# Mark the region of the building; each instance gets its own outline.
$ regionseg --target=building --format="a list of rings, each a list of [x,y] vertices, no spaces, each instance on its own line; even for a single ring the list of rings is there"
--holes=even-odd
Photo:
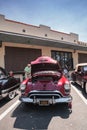
[[[62,67],[63,67],[67,64],[70,68],[70,69],[74,68],[77,63],[87,62],[87,43],[81,42],[80,43],[78,34],[72,33],[69,34],[56,31],[52,30],[50,27],[42,25],[36,26],[31,25],[6,19],[4,15],[0,15],[0,66],[4,67],[8,71],[12,70],[15,71],[23,70],[27,63],[29,63],[33,60],[35,60],[38,56],[45,55],[50,56],[55,59],[59,61]]]

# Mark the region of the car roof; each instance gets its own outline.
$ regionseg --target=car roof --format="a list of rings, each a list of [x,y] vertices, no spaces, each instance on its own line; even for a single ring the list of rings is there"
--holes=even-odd
[[[87,66],[87,63],[80,63],[76,65],[76,67],[81,66]]]

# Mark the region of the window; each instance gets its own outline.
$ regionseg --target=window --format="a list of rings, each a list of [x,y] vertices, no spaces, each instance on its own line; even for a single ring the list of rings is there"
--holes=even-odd
[[[62,68],[66,68],[70,70],[71,69],[73,69],[73,64],[72,53],[70,52],[56,51],[51,51],[51,57],[56,60],[59,61],[59,62],[62,67]]]
[[[84,66],[83,69],[85,71],[87,71],[87,66]]]

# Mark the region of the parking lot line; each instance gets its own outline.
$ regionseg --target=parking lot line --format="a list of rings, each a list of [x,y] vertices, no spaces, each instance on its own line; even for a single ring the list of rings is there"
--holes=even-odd
[[[72,85],[71,84],[72,87],[80,97],[87,106],[87,101],[84,97],[77,89],[78,88],[76,88]]]
[[[15,109],[13,108],[21,102],[18,100],[5,111],[0,115],[0,121],[13,109]]]

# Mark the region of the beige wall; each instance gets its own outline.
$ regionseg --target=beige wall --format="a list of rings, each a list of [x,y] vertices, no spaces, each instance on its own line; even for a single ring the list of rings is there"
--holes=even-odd
[[[49,39],[64,41],[73,43],[77,43],[78,39],[78,34],[72,33],[69,34],[57,31],[52,30],[50,27],[43,25],[35,26],[31,25],[18,22],[10,20],[5,19],[5,16],[4,15],[0,15],[0,30],[11,32],[18,33],[22,34],[35,36],[42,37]],[[25,32],[22,31],[25,30]],[[47,34],[47,36],[44,35]]]
[[[58,51],[56,50],[61,51],[73,52],[73,50],[65,49],[53,47],[49,47],[45,46],[47,47],[43,46],[30,45],[26,44],[27,45],[23,44],[17,43],[12,43],[8,42],[10,43],[6,42],[3,42],[3,48],[5,48],[5,46],[18,47],[28,48],[41,49],[42,51],[42,55],[52,56],[51,55],[51,50],[53,50]]]
[[[73,59],[73,66],[75,69],[76,64],[78,64],[78,53],[73,51],[72,55]]]
[[[1,47],[0,48],[0,66],[3,67],[4,67],[4,57],[5,53],[4,50],[4,46],[3,46]]]

